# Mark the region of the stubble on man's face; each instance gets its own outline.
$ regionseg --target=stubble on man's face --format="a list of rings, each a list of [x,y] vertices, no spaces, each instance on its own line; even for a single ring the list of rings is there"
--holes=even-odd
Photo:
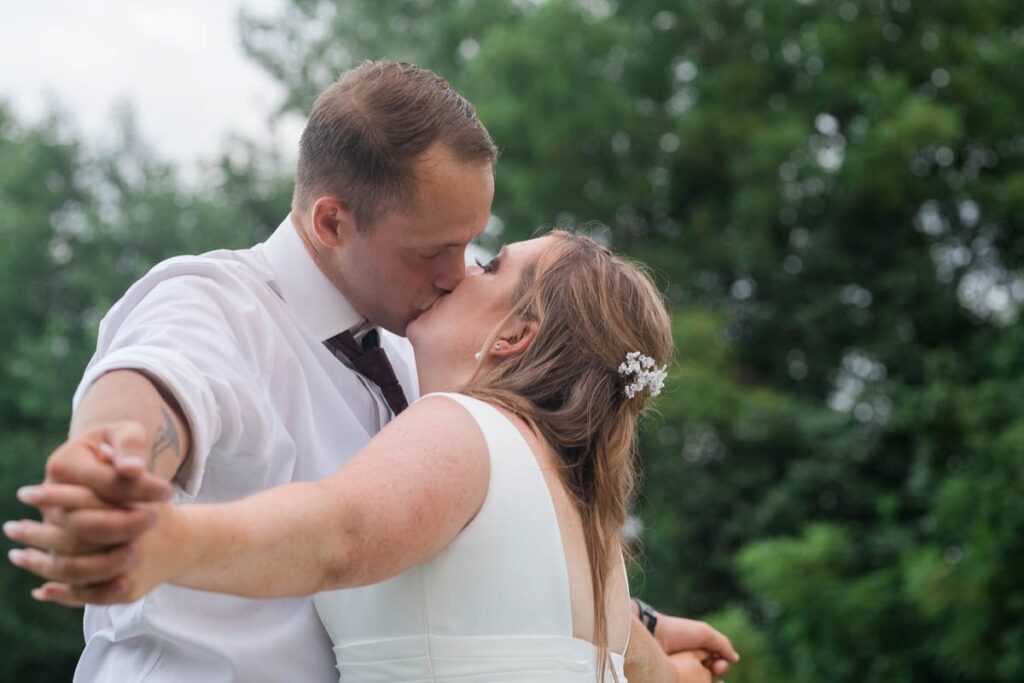
[[[335,283],[362,316],[392,332],[404,335],[406,326],[441,296],[454,288],[465,275],[465,248],[482,233],[488,221],[494,189],[492,167],[488,164],[462,162],[443,149],[431,148],[417,163],[417,190],[411,206],[386,214],[340,249]]]

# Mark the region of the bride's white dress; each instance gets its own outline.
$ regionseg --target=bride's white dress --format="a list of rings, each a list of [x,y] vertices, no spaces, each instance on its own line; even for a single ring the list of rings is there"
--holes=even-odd
[[[444,550],[425,562],[385,582],[360,588],[325,592],[314,597],[317,611],[333,642],[341,683],[381,683],[441,681],[472,683],[502,681],[560,683],[591,683],[597,679],[596,647],[591,643],[573,636],[568,573],[558,523],[543,473],[523,436],[505,416],[487,403],[460,394],[441,394],[461,404],[476,420],[489,447],[490,477],[488,493],[476,517]],[[611,664],[620,681],[625,681],[622,655],[610,653]],[[614,680],[608,670],[605,681]]]

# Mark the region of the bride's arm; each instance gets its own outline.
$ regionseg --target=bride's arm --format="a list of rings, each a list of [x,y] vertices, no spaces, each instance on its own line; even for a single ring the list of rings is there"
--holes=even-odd
[[[363,585],[389,578],[432,556],[452,541],[478,511],[486,495],[489,477],[489,460],[483,435],[467,411],[452,400],[434,396],[416,403],[396,419],[335,474],[322,482],[296,483],[274,488],[232,503],[185,506],[162,506],[156,527],[143,536],[135,553],[137,563],[121,579],[120,592],[112,596],[90,596],[84,582],[47,584],[39,598],[65,602],[130,602],[164,581],[192,588],[252,597],[275,597],[304,595],[328,589]],[[68,577],[50,576],[38,571],[44,577],[66,582]]]

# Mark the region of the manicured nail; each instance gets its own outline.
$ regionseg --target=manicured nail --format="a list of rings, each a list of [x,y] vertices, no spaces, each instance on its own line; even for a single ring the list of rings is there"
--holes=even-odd
[[[8,551],[8,558],[11,563],[17,566],[21,566],[25,555],[25,550],[16,548]]]
[[[120,467],[145,467],[145,461],[143,457],[136,453],[119,453],[116,457],[117,465]]]
[[[45,601],[44,591],[40,588],[36,588],[30,591],[30,593],[32,598],[38,601]]]
[[[28,504],[34,504],[38,502],[42,499],[42,492],[39,486],[23,486],[17,490],[16,495],[19,501]]]
[[[3,531],[9,538],[16,539],[24,530],[24,525],[16,521],[8,521],[3,524]]]

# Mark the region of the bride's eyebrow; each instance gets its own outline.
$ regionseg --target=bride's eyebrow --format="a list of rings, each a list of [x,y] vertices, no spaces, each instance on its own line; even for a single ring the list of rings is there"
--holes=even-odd
[[[506,253],[506,249],[502,247],[498,254],[491,260],[490,264],[492,271],[492,273],[497,272],[499,268]]]

